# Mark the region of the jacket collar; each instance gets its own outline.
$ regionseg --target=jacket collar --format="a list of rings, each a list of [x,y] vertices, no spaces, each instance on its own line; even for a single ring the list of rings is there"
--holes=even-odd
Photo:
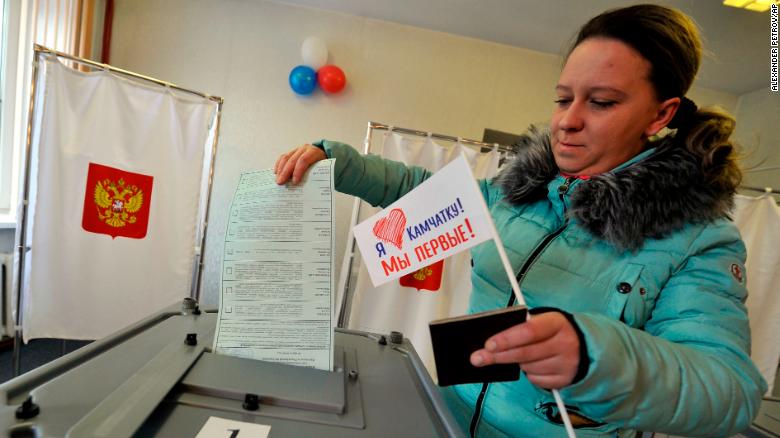
[[[609,172],[574,183],[568,193],[570,199],[568,215],[595,237],[606,240],[619,250],[637,251],[649,238],[663,238],[691,223],[706,223],[727,216],[733,205],[733,193],[720,192],[707,182],[697,158],[684,148],[675,146],[670,136],[655,142],[654,147],[643,152]],[[549,130],[532,126],[520,139],[516,145],[517,155],[501,172],[496,180],[507,202],[517,205],[548,198],[548,184],[560,175],[553,157]]]

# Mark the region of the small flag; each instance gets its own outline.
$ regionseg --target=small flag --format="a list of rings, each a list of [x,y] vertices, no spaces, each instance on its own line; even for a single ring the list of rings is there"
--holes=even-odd
[[[380,212],[354,227],[354,234],[372,282],[376,286],[411,273],[413,278],[415,272],[487,240],[493,238],[492,222],[480,191],[465,157],[461,155],[404,196]],[[416,283],[432,287],[441,280],[441,269],[431,269],[431,276],[425,270],[415,278]]]

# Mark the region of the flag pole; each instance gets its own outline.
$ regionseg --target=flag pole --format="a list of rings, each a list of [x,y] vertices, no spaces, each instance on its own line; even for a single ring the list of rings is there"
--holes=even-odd
[[[482,206],[489,224],[494,241],[504,268],[513,290],[517,303],[521,305],[525,305],[525,301],[523,297],[513,269],[504,248],[503,243],[496,229],[491,216],[484,199],[480,198],[482,202]],[[567,434],[569,438],[577,438],[562,399],[557,389],[553,389],[552,392],[557,406],[562,417]],[[528,313],[527,319],[531,319],[530,313]],[[473,175],[469,175],[471,176],[473,180]]]
[[[509,279],[518,304],[525,305],[525,301],[520,290],[519,286],[501,240],[494,225],[492,220],[489,221],[494,241],[496,246],[504,268]],[[575,438],[576,436],[564,404],[562,399],[557,389],[551,389],[562,418],[569,438]],[[528,313],[527,319],[531,319],[530,313]],[[490,217],[488,212],[488,217]]]

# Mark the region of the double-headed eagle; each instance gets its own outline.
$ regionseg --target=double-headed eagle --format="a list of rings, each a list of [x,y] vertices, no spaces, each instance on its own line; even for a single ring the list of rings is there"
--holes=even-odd
[[[98,212],[99,218],[108,225],[114,227],[122,227],[128,224],[136,223],[137,218],[131,213],[136,213],[141,207],[143,203],[143,191],[139,189],[136,185],[127,186],[123,178],[115,182],[108,179],[104,179],[96,184],[94,192],[94,199]]]
[[[433,270],[428,266],[423,268],[422,268],[414,272],[413,277],[414,278],[419,281],[422,281],[433,274]]]

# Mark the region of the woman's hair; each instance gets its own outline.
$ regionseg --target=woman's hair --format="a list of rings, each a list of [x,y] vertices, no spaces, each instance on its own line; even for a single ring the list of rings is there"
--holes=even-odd
[[[703,173],[715,188],[733,193],[741,180],[742,174],[737,162],[735,146],[730,139],[735,127],[735,119],[724,111],[714,108],[700,109],[685,97],[698,71],[702,55],[702,46],[698,28],[688,16],[677,10],[657,5],[643,4],[607,11],[589,20],[580,30],[568,53],[569,54],[582,42],[591,38],[604,38],[618,40],[633,48],[650,63],[650,73],[648,79],[653,86],[658,100],[662,101],[674,97],[680,97],[683,101],[673,119],[669,124],[669,128],[676,129],[675,142],[700,158]]]

